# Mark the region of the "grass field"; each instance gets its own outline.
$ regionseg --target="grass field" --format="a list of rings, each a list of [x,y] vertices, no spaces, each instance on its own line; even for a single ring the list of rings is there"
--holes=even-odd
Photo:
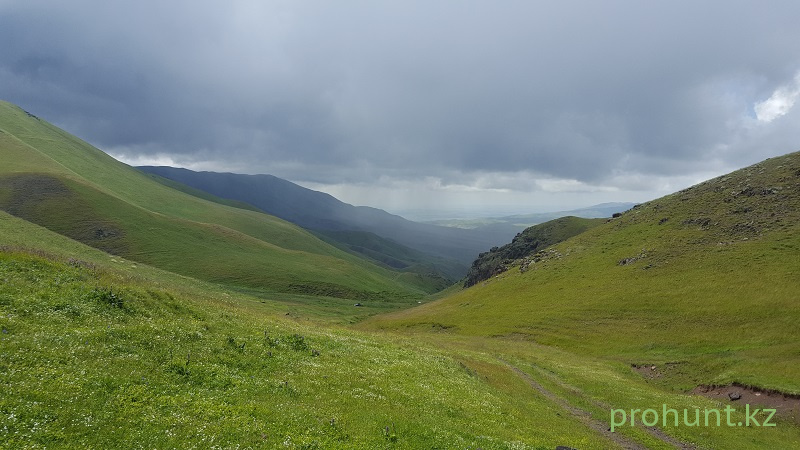
[[[494,448],[547,448],[550,441],[577,442],[601,449],[604,441],[570,418],[557,416],[555,406],[518,398],[525,386],[495,363],[474,371],[448,352],[414,341],[400,342],[393,338],[285,318],[281,304],[263,303],[249,296],[107,255],[7,215],[0,220],[3,242],[15,242],[15,236],[28,235],[37,246],[51,249],[48,253],[8,245],[0,251],[0,318],[2,349],[0,377],[4,394],[0,402],[0,440],[6,448],[67,446],[88,447],[183,447],[239,446],[306,448],[412,448],[446,446]]]
[[[172,447],[405,448],[553,448],[561,443],[575,448],[602,449],[632,443],[650,448],[671,448],[641,427],[622,427],[610,438],[590,425],[608,426],[608,404],[618,408],[646,408],[667,404],[675,408],[722,408],[718,402],[661,389],[639,378],[627,365],[514,338],[482,338],[440,333],[435,336],[409,336],[405,339],[285,318],[280,307],[208,284],[103,254],[45,230],[25,223],[14,232],[36,236],[38,245],[52,249],[52,254],[6,247],[0,253],[0,322],[2,345],[0,440],[6,448],[67,447]],[[677,439],[710,448],[783,448],[798,443],[797,427],[780,419],[774,429],[732,428],[664,428]],[[0,225],[20,225],[19,220],[7,216]],[[570,414],[575,407],[588,416]],[[533,388],[528,377],[543,390]],[[732,419],[745,420],[739,412]]]

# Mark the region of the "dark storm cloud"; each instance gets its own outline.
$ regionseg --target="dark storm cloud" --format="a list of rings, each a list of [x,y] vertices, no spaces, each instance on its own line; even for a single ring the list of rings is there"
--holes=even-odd
[[[189,2],[25,1],[0,2],[0,96],[55,122],[108,151],[133,155],[167,154],[184,161],[209,161],[311,182],[371,182],[382,176],[400,179],[433,176],[468,185],[473,174],[524,172],[603,186],[625,174],[667,176],[734,167],[800,148],[800,131],[796,109],[768,123],[756,119],[753,108],[780,87],[793,84],[800,67],[800,5],[796,2],[640,2],[636,1],[506,2],[447,1],[435,2],[307,2],[279,1]]]

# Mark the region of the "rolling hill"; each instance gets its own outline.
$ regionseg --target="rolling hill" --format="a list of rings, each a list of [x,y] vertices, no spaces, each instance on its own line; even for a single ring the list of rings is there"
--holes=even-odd
[[[3,102],[0,106],[0,147],[3,163],[0,167],[0,209],[79,241],[119,256],[197,278],[264,291],[376,301],[401,298],[419,298],[423,292],[413,279],[403,280],[403,274],[378,267],[326,243],[305,230],[283,220],[260,212],[214,202],[181,192],[154,181],[137,170],[115,160],[101,151],[13,105]]]
[[[452,259],[435,256],[400,244],[392,240],[367,231],[345,230],[309,230],[316,236],[329,244],[367,260],[382,267],[401,272],[408,278],[415,278],[430,292],[441,290],[453,284],[465,275],[467,269],[464,265]],[[183,192],[218,203],[263,212],[254,206],[239,200],[225,199],[153,173],[147,173],[153,180]]]
[[[552,405],[522,401],[517,394],[526,388],[521,382],[500,388],[480,380],[457,358],[422,342],[401,342],[391,336],[376,336],[285,316],[285,304],[247,295],[229,287],[193,279],[111,255],[0,211],[0,398],[0,448],[252,447],[257,448],[414,448],[453,445],[507,449],[518,448],[521,441],[534,445],[571,441],[599,447],[604,441],[571,417],[554,417]],[[501,380],[505,373],[489,366],[480,371]],[[554,426],[544,431],[534,425],[548,419]],[[521,425],[520,429],[504,427],[508,421]]]

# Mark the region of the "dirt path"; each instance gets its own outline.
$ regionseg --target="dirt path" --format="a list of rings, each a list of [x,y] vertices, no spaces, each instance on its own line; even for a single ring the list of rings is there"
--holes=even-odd
[[[527,373],[505,360],[499,360],[525,381],[532,388],[554,403],[571,414],[588,427],[596,431],[625,449],[646,449],[646,447],[619,433],[612,433],[609,428],[609,423],[593,418],[590,413],[580,408],[571,405],[568,401],[548,390],[536,381]],[[656,427],[641,427],[655,438],[678,449],[697,449],[694,445],[684,443],[668,435]],[[586,397],[580,390],[557,379],[552,379],[561,387],[571,391],[591,402],[602,409],[612,409],[607,405]],[[550,374],[546,374],[550,378],[554,378]]]

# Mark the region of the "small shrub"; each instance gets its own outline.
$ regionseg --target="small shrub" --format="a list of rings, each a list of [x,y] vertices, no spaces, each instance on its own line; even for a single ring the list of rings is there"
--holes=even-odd
[[[297,334],[293,334],[286,339],[288,346],[294,350],[300,351],[304,351],[308,350],[308,345],[305,340],[304,336]]]
[[[272,347],[276,347],[278,344],[278,340],[274,339],[268,335],[266,331],[265,332],[265,338],[264,342],[266,346]]]
[[[114,293],[112,288],[106,288],[96,287],[88,295],[90,299],[99,303],[122,309],[125,308],[124,300],[121,295]]]
[[[182,377],[188,377],[190,374],[188,367],[185,365],[177,363],[171,363],[166,370],[169,372],[174,373]]]
[[[392,427],[386,426],[383,430],[383,434],[385,439],[390,442],[394,443],[397,442],[398,438],[394,429],[394,424],[392,424]]]

